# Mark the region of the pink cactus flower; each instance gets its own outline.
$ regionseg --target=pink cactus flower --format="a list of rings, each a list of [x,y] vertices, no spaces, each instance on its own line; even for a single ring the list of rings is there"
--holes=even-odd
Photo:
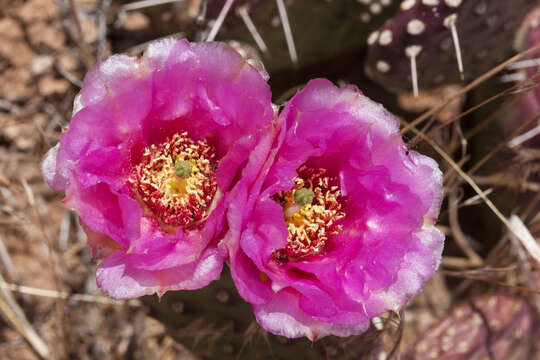
[[[66,194],[65,205],[78,212],[94,257],[101,261],[97,273],[97,282],[102,291],[117,300],[173,290],[201,288],[220,276],[226,251],[217,241],[225,230],[225,211],[228,205],[230,189],[240,182],[249,182],[250,177],[241,175],[266,160],[269,143],[261,140],[264,128],[273,122],[274,116],[266,74],[255,69],[225,44],[213,43],[196,44],[181,40],[167,39],[152,43],[141,58],[115,55],[96,65],[86,76],[82,90],[75,103],[74,115],[68,129],[62,134],[59,144],[48,152],[42,164],[42,174],[51,187]]]
[[[401,138],[398,121],[380,105],[366,98],[354,87],[337,88],[327,80],[318,79],[312,81],[292,98],[280,114],[279,122],[282,127],[266,165],[253,187],[238,187],[228,215],[231,230],[225,240],[229,250],[232,276],[242,297],[253,305],[257,320],[267,331],[292,338],[305,336],[313,340],[328,335],[346,336],[366,331],[371,318],[390,309],[397,310],[422,289],[423,282],[434,273],[440,262],[444,236],[435,226],[442,198],[442,175],[435,161],[414,151],[409,151]]]

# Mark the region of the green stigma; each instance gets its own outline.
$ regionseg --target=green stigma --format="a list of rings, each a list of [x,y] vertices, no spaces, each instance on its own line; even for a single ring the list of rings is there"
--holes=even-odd
[[[311,190],[306,188],[302,188],[297,190],[294,192],[294,199],[297,204],[302,206],[306,205],[311,204],[314,198],[314,192]]]
[[[192,167],[189,161],[183,160],[181,160],[176,162],[174,166],[175,168],[175,173],[180,177],[184,179],[186,179],[190,177],[192,171]]]

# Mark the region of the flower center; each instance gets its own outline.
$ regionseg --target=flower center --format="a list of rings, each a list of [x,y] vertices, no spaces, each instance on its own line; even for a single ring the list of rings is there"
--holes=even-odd
[[[215,167],[216,163],[214,150],[204,139],[195,141],[185,132],[180,134],[176,134],[168,140],[159,144],[154,144],[144,149],[141,162],[133,168],[129,178],[132,195],[140,200],[157,218],[162,224],[186,227],[198,224],[208,216],[209,209],[217,190],[217,184],[215,176]]]
[[[326,169],[302,166],[297,170],[298,176],[295,180],[293,189],[279,192],[273,198],[282,205],[285,219],[289,233],[286,248],[277,250],[274,254],[274,258],[281,262],[296,261],[306,256],[322,253],[330,235],[337,234],[343,226],[336,223],[346,215],[342,210],[343,197],[339,188],[337,177],[326,176]]]

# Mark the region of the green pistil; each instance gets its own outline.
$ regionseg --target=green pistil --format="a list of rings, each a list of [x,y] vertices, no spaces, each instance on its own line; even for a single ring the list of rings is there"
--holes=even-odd
[[[294,199],[297,204],[302,206],[306,205],[311,204],[314,198],[314,192],[311,190],[306,188],[302,188],[297,190],[294,192]]]
[[[175,163],[175,171],[177,175],[184,179],[186,179],[190,177],[192,171],[192,167],[189,161],[184,160],[180,160]]]

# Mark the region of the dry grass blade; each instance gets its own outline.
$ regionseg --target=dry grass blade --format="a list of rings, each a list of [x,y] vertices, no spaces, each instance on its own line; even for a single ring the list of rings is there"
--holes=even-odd
[[[127,305],[135,307],[141,306],[141,304],[138,300],[122,301],[117,301],[104,296],[99,296],[88,294],[71,294],[64,292],[60,292],[55,290],[43,289],[8,283],[0,279],[0,288],[21,293],[24,294],[65,300],[74,301],[113,305]]]
[[[522,236],[517,239],[520,240],[522,245],[535,260],[540,263],[540,247],[534,238],[520,218],[514,214],[510,218],[510,222],[514,227]]]
[[[458,201],[457,197],[456,192],[451,192],[449,196],[449,218],[450,226],[452,230],[452,235],[455,241],[460,247],[471,261],[472,266],[478,267],[483,265],[483,260],[474,250],[470,244],[466,236],[461,229],[458,218]]]
[[[40,337],[28,321],[24,313],[7,288],[0,286],[0,311],[20,334],[24,337],[40,357],[44,359],[48,359],[50,354],[48,346]],[[3,284],[4,282],[2,275],[0,273],[0,280]]]
[[[505,68],[509,65],[514,63],[526,56],[539,50],[540,50],[540,45],[537,45],[526,50],[518,54],[499,65],[495,67],[479,77],[449,98],[444,102],[438,106],[426,112],[414,120],[410,123],[406,123],[401,131],[402,135],[408,131],[411,131],[420,123],[437,113],[454,100],[473,89],[482,83],[486,81]]]
[[[421,137],[425,141],[448,163],[458,174],[464,181],[468,183],[484,202],[500,220],[510,231],[514,235],[523,242],[522,234],[515,230],[508,220],[478,186],[472,178],[464,172],[461,168],[438,144],[415,127],[409,124],[410,130]],[[540,46],[536,48],[540,49]]]
[[[540,290],[532,289],[522,286],[514,285],[500,281],[488,279],[477,275],[473,275],[457,271],[442,270],[442,273],[449,276],[462,278],[472,280],[485,282],[494,285],[505,287],[524,292],[534,294],[540,294]]]
[[[526,82],[532,81],[536,81],[540,78],[540,74],[536,74],[530,78],[523,80],[523,81],[508,88],[485,100],[462,112],[456,116],[437,126],[426,133],[429,135],[431,135],[452,123],[460,119],[484,106],[498,99],[508,95],[512,95],[522,93],[525,91],[528,91],[534,88],[537,84],[533,86],[527,85]],[[525,88],[526,90],[522,87],[526,84]],[[411,142],[414,144],[416,142]]]
[[[518,127],[508,136],[502,141],[493,149],[475,164],[468,172],[469,174],[473,174],[489,160],[495,154],[499,151],[506,145],[518,134],[524,129],[535,121],[540,117],[540,110],[534,114],[534,115],[530,117]]]
[[[137,10],[149,7],[167,4],[172,3],[185,1],[183,0],[141,0],[143,1],[139,1],[131,2],[122,6],[122,11],[128,11]]]
[[[82,61],[87,69],[91,68],[94,62],[90,51],[87,43],[85,42],[83,34],[82,26],[78,15],[76,6],[74,0],[68,0],[69,8],[74,22],[77,30],[77,45],[81,54]]]

